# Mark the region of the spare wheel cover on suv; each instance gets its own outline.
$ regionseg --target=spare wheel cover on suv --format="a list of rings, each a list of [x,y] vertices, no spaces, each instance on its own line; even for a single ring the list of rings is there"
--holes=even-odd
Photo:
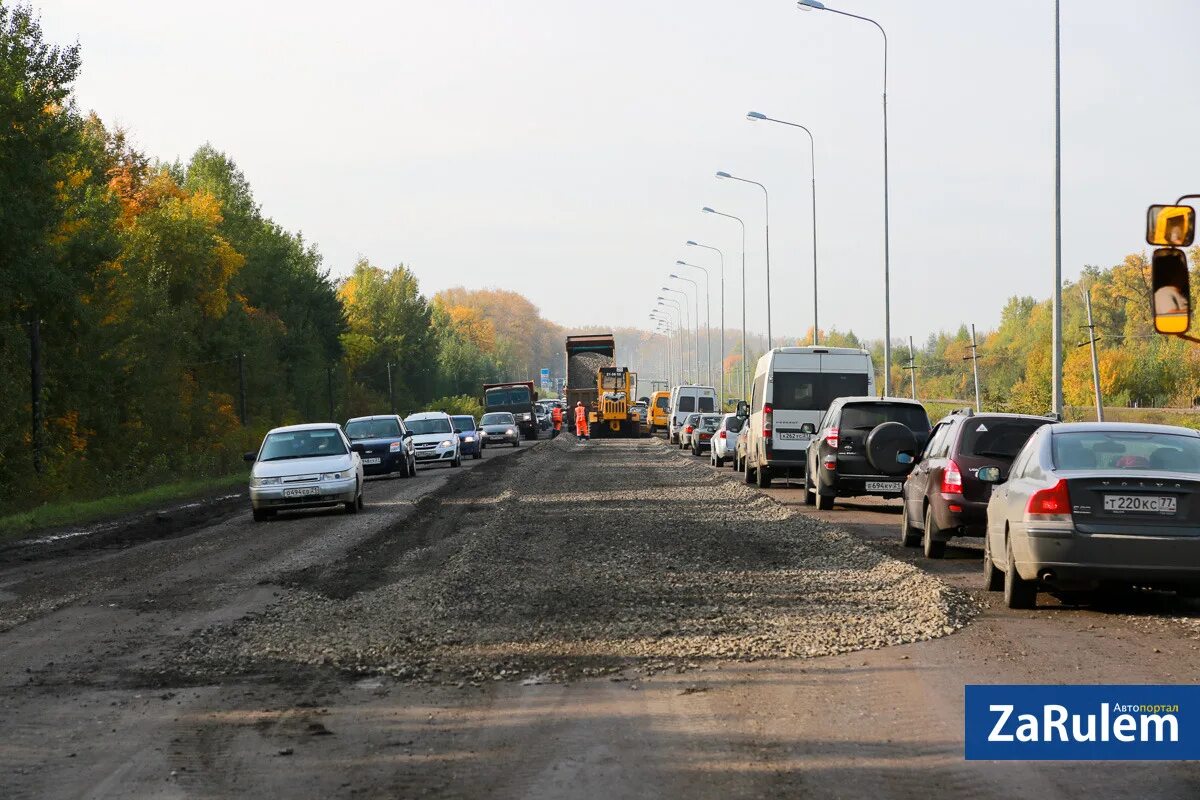
[[[912,466],[911,462],[901,463],[897,461],[897,456],[902,453],[915,454],[917,446],[916,439],[912,431],[904,424],[892,421],[880,424],[871,431],[866,440],[866,456],[871,465],[883,475],[902,475],[907,473]]]

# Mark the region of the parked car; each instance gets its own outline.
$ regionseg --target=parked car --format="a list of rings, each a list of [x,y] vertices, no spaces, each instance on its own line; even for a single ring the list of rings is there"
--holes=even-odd
[[[535,412],[537,425],[539,432],[550,431],[552,428],[552,422],[550,418],[549,410],[547,406],[539,403],[535,405]]]
[[[351,445],[339,426],[333,423],[320,423],[274,428],[267,433],[258,451],[244,454],[245,461],[252,463],[249,492],[254,522],[261,522],[283,510],[343,505],[348,513],[356,513],[363,508],[363,468],[359,452],[361,445]]]
[[[735,413],[729,413],[722,416],[718,431],[712,441],[710,451],[710,464],[715,467],[722,467],[726,461],[734,457],[739,434],[744,425],[744,420]]]
[[[380,475],[398,472],[405,478],[413,477],[416,472],[416,462],[412,436],[398,415],[377,415],[350,419],[344,426],[344,432],[351,444],[362,444],[361,459],[365,475]]]
[[[809,448],[805,484],[805,503],[826,510],[831,509],[836,497],[859,496],[901,497],[904,479],[929,439],[930,425],[925,408],[918,402],[903,398],[847,397],[834,400],[824,417]],[[747,468],[747,483],[752,481]],[[804,425],[811,432],[811,423]]]
[[[983,577],[988,590],[1002,590],[1008,608],[1034,608],[1039,589],[1093,590],[1111,585],[1135,585],[1173,589],[1189,594],[1200,592],[1200,431],[1171,426],[1124,423],[1062,423],[1039,427],[1016,457],[1006,481],[998,467],[980,468],[979,479],[994,484],[988,505]]]
[[[520,446],[520,430],[514,415],[508,412],[491,412],[483,415],[480,425],[483,436],[483,443],[486,448],[503,444],[508,444],[514,447]]]
[[[451,418],[454,429],[460,440],[460,450],[463,456],[470,456],[474,459],[482,458],[482,436],[474,417],[470,415],[455,415]]]
[[[756,365],[748,411],[749,421],[743,430],[746,474],[764,488],[770,486],[773,478],[803,477],[806,469],[807,453],[814,430],[834,400],[841,397],[874,395],[873,368],[870,352],[861,349],[811,346],[775,348],[763,355]]]
[[[673,388],[669,399],[668,438],[671,444],[679,444],[679,432],[691,413],[717,413],[717,394],[714,388],[705,386],[681,385]]]
[[[902,493],[901,537],[903,545],[913,547],[922,544],[926,558],[942,558],[948,540],[955,536],[982,537],[986,529],[988,501],[991,493],[991,484],[979,480],[977,473],[982,467],[996,467],[1005,478],[1016,455],[1037,429],[1051,422],[1047,417],[992,413],[975,413],[968,407],[947,416],[935,425],[925,448],[905,481]]]
[[[669,421],[669,412],[671,392],[667,391],[656,391],[649,397],[647,425],[649,433],[652,435],[658,431],[667,429]]]
[[[700,422],[701,415],[696,412],[685,417],[677,435],[679,448],[684,451],[691,446],[691,438]]]
[[[412,438],[417,463],[445,463],[454,468],[461,466],[461,444],[458,436],[455,432],[450,416],[444,412],[423,412],[412,414],[405,418],[405,424],[414,433]]]
[[[689,446],[693,455],[699,457],[702,452],[708,451],[711,447],[711,443],[721,424],[722,416],[718,414],[705,414],[699,416],[694,429],[689,437]]]

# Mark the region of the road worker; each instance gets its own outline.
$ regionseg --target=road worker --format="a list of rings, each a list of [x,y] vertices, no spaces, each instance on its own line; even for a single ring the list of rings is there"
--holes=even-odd
[[[581,402],[577,402],[575,409],[575,428],[577,437],[584,440],[589,439],[588,428],[587,410]]]
[[[551,414],[553,429],[552,439],[560,433],[563,420],[563,413],[561,408],[557,405],[552,407]]]

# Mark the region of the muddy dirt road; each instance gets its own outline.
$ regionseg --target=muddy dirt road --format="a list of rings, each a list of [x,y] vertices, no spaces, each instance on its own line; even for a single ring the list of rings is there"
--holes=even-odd
[[[899,548],[895,515],[868,502],[817,514],[801,507],[797,489],[755,490],[658,440],[578,444],[565,437],[449,470],[368,484],[366,514],[307,514],[253,526],[245,512],[120,548],[0,554],[0,709],[7,723],[0,747],[0,783],[5,797],[896,797],[1200,797],[1200,769],[1191,764],[993,764],[962,761],[962,684],[970,682],[1195,682],[1200,631],[1194,606],[1160,598],[1121,601],[1096,610],[1054,606],[1031,612],[1010,612],[977,588],[979,563],[972,548],[950,548],[950,559],[930,564]]]

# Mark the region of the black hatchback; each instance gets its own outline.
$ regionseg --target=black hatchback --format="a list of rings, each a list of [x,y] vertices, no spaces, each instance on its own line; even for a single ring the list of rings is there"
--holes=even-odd
[[[345,435],[354,444],[360,445],[364,475],[379,475],[399,472],[402,477],[412,477],[416,474],[415,455],[412,442],[412,434],[398,415],[376,415],[351,419],[344,426]]]

